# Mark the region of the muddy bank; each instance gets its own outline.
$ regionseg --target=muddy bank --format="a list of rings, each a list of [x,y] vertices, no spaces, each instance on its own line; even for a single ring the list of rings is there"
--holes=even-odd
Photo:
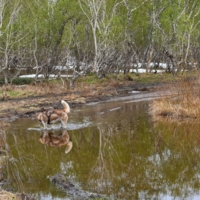
[[[98,193],[93,193],[88,191],[84,191],[78,184],[74,183],[65,176],[61,174],[57,174],[51,177],[50,176],[50,181],[55,184],[59,187],[70,196],[71,196],[75,199],[79,200],[83,199],[87,200],[88,199],[108,199],[105,195],[97,194]]]
[[[26,98],[14,99],[9,99],[5,101],[1,101],[0,116],[0,120],[8,122],[12,121],[18,118],[35,118],[37,113],[41,111],[41,108],[46,107],[63,108],[59,100],[63,99],[69,102],[71,108],[75,107],[80,106],[87,103],[94,102],[109,101],[115,99],[121,100],[124,98],[132,100],[133,95],[138,99],[144,98],[148,99],[149,98],[154,98],[157,96],[159,96],[158,91],[163,90],[164,85],[156,84],[149,85],[145,84],[141,84],[137,85],[133,84],[134,85],[122,86],[114,88],[105,88],[104,92],[100,95],[96,96],[97,95],[86,95],[84,91],[78,93],[74,92],[64,93],[58,95],[50,94],[42,96],[34,96]],[[106,197],[100,194],[92,193],[89,191],[85,191],[74,183],[70,181],[62,175],[59,174],[51,177],[50,181],[55,184],[66,192],[73,197],[76,196],[76,199],[106,199]],[[20,194],[21,197],[18,199],[33,199],[35,198],[24,194]]]
[[[26,98],[10,99],[0,101],[1,106],[0,109],[0,120],[9,122],[14,120],[18,118],[35,118],[37,113],[40,112],[42,108],[47,107],[62,108],[60,101],[62,99],[66,100],[70,105],[73,109],[73,107],[82,105],[86,103],[95,102],[99,102],[117,98],[127,96],[131,96],[135,94],[134,92],[147,93],[162,90],[165,86],[165,84],[153,83],[155,84],[133,84],[108,88],[108,87],[104,88],[101,93],[97,95],[96,93],[92,94],[85,91],[84,90],[80,91],[73,90],[66,93],[62,93],[58,95],[50,94],[39,96],[31,96]]]

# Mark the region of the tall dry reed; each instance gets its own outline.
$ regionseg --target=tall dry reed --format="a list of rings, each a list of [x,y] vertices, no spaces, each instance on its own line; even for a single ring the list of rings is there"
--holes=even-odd
[[[169,117],[172,119],[195,119],[200,118],[200,78],[196,78],[198,79],[186,79],[179,81],[175,82],[168,87],[170,91],[171,95],[165,98],[157,99],[159,100],[154,100],[150,106],[150,112],[155,119],[158,119],[164,117]]]

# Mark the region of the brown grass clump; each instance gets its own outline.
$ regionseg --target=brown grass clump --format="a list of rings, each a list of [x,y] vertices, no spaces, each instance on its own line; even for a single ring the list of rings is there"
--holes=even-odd
[[[15,194],[5,191],[0,191],[0,200],[17,200],[17,198]]]
[[[184,119],[195,119],[200,118],[200,78],[193,80],[185,80],[177,82],[170,86],[169,89],[171,94],[170,97],[164,98],[158,100],[154,100],[150,106],[150,111],[155,120],[159,120],[163,117],[169,117],[172,119],[177,119],[175,120]]]
[[[23,194],[19,193],[15,193],[17,194],[3,190],[1,190],[0,193],[0,200],[33,200],[37,199],[33,197],[32,196],[27,194],[28,195],[21,193]]]

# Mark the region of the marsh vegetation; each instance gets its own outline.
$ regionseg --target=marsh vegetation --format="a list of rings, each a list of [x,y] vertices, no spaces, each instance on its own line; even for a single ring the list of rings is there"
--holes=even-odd
[[[12,188],[16,191],[24,191],[31,194],[36,198],[53,198],[64,199],[71,197],[71,191],[65,190],[58,189],[64,187],[57,182],[57,187],[50,182],[49,178],[57,174],[62,174],[62,180],[67,180],[74,184],[76,188],[81,188],[82,195],[87,191],[93,193],[104,195],[109,199],[132,199],[133,197],[137,199],[160,198],[164,199],[172,197],[183,198],[199,197],[199,190],[200,186],[199,177],[199,132],[200,128],[198,123],[187,121],[182,122],[181,124],[176,121],[161,120],[155,122],[153,117],[149,113],[149,106],[153,102],[135,98],[134,95],[126,100],[113,101],[84,105],[81,107],[74,108],[70,115],[67,132],[73,144],[73,148],[66,154],[66,146],[57,147],[44,144],[40,142],[43,133],[40,131],[38,122],[34,119],[20,119],[13,121],[5,131],[5,151],[8,155],[6,174],[10,183],[4,188]],[[62,133],[58,130],[56,131],[48,131],[51,136],[57,135],[56,138]],[[77,191],[74,195],[80,195]],[[28,129],[31,127],[35,129]]]
[[[187,120],[194,124],[195,120],[197,124],[200,117],[200,109],[199,105],[200,99],[200,86],[199,88],[200,81],[199,77],[189,77],[182,80],[180,80],[175,83],[168,86],[168,90],[169,90],[171,94],[169,98],[162,98],[159,100],[155,100],[151,105],[150,113],[154,116],[154,118],[158,120],[162,120],[162,118],[166,118],[170,120],[174,120],[178,122],[182,121],[183,120]]]
[[[0,140],[1,174],[6,170],[7,179],[11,181],[10,187],[16,191],[32,193],[35,198],[50,198],[54,196],[65,198],[65,194],[50,184],[48,177],[57,173],[63,173],[68,177],[72,178],[74,183],[81,186],[85,190],[105,194],[111,198],[125,199],[166,198],[170,197],[184,198],[199,197],[199,135],[200,129],[198,123],[200,115],[199,103],[200,97],[199,80],[200,54],[199,48],[200,34],[199,30],[200,20],[200,0],[176,0],[172,1],[142,0],[94,0],[50,0],[42,1],[2,0],[0,4],[0,96],[1,104],[0,111],[1,123]],[[74,112],[71,117],[73,129],[68,131],[74,145],[70,153],[64,156],[62,147],[53,149],[38,143],[39,136],[37,131],[27,132],[29,126],[37,127],[34,115],[44,106],[59,107],[58,102],[62,99],[66,100],[73,106]],[[157,90],[167,92],[168,96],[161,96],[155,100],[147,102],[147,98],[141,101],[136,94],[142,95]],[[123,102],[119,99],[114,103],[102,105],[97,103],[121,96],[129,96],[129,101]],[[7,191],[1,191],[0,198],[26,198],[17,196]],[[88,124],[88,120],[93,126],[83,127],[82,124]],[[51,133],[58,140],[57,133]],[[4,125],[5,120],[12,122]]]

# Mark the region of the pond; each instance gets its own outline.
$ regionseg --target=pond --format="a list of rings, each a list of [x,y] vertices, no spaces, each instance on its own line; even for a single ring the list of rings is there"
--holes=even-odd
[[[38,131],[40,126],[36,120],[26,119],[19,119],[12,122],[5,135],[6,146],[5,146],[9,159],[6,175],[10,182],[5,188],[36,195],[37,199],[48,200],[53,199],[60,200],[73,198],[51,182],[49,178],[56,174],[63,174],[74,183],[80,186],[83,190],[97,193],[105,195],[110,199],[162,199],[166,200],[177,199],[200,199],[200,124],[196,122],[184,122],[180,123],[168,122],[154,122],[148,111],[150,101],[136,101],[131,99],[89,104],[76,108],[72,108],[69,116],[68,131],[59,130],[55,131],[42,132]],[[68,135],[72,144],[72,149],[65,145],[57,145],[56,140]],[[50,144],[50,139],[54,144],[50,146],[44,144]],[[48,141],[44,141],[47,135]],[[70,152],[65,153],[66,149]]]

